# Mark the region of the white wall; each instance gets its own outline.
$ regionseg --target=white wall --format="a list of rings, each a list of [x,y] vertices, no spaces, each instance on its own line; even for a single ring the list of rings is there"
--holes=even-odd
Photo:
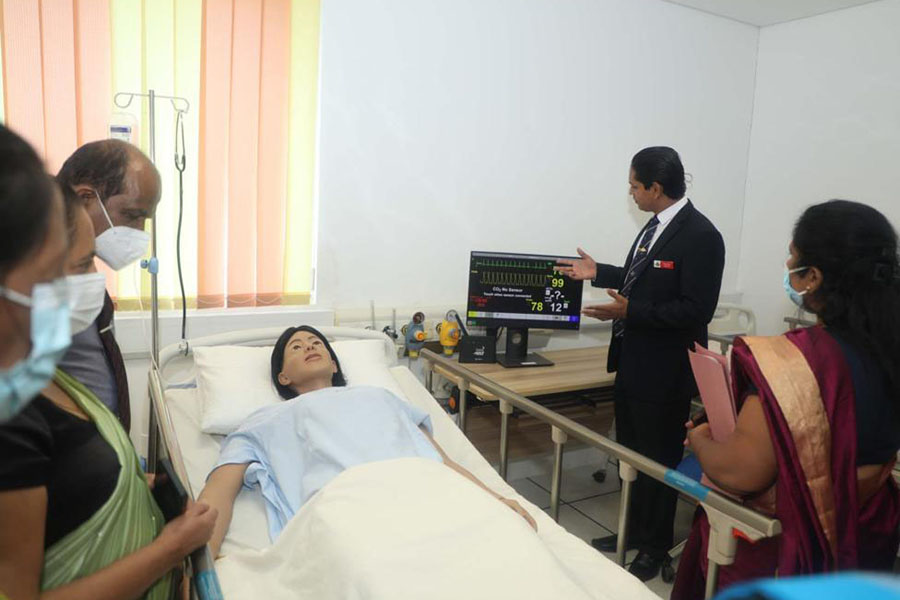
[[[759,29],[658,0],[348,0],[322,3],[318,268],[317,302],[324,307],[367,306],[371,298],[381,307],[464,303],[468,254],[473,249],[571,254],[580,243],[598,259],[620,263],[647,216],[634,209],[627,195],[628,164],[633,153],[644,146],[665,144],[677,148],[695,181],[688,194],[722,231],[729,251],[723,291],[735,290]]]
[[[831,198],[844,198],[865,202],[883,211],[896,227],[900,227],[900,167],[900,0],[884,0],[863,6],[761,29],[760,44],[739,279],[745,302],[756,310],[761,334],[783,332],[783,316],[794,312],[782,288],[783,267],[793,224],[806,206]]]

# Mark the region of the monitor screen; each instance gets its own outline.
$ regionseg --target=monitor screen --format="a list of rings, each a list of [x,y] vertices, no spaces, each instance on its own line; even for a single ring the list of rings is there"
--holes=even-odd
[[[466,322],[468,326],[524,328],[579,329],[583,282],[570,279],[557,272],[555,268],[558,259],[571,257],[471,251]]]

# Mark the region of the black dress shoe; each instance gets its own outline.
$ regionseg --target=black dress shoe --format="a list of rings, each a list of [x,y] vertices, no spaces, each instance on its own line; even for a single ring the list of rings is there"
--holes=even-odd
[[[616,533],[612,535],[591,539],[591,544],[594,548],[604,552],[616,552],[618,537]],[[626,551],[637,548],[638,544],[630,540],[626,544]]]
[[[629,572],[643,582],[645,582],[656,577],[663,562],[662,558],[656,558],[645,552],[639,552],[638,555],[629,567]]]

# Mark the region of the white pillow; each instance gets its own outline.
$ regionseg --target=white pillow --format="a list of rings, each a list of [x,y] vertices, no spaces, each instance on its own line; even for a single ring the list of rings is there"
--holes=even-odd
[[[233,431],[256,409],[282,401],[270,379],[271,347],[223,346],[194,348],[194,362],[197,375],[197,387],[202,408],[201,429],[204,433],[227,435]],[[405,399],[404,393],[389,370],[396,360],[386,352],[386,344],[380,340],[343,340],[332,343],[348,385],[370,385],[382,387]]]
[[[368,385],[382,387],[390,391],[399,397],[405,399],[405,395],[394,377],[389,370],[396,361],[386,355],[384,342],[379,340],[344,340],[331,343],[349,386]]]
[[[197,389],[202,408],[201,421],[201,431],[210,434],[229,434],[251,413],[259,408],[282,401],[271,381],[270,372],[270,360],[273,347],[212,346],[194,348],[194,362],[197,375]]]

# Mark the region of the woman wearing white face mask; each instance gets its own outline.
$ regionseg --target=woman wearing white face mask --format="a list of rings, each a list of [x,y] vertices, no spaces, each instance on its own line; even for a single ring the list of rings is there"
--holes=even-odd
[[[66,192],[66,220],[71,241],[65,268],[69,305],[71,334],[75,336],[93,324],[103,307],[106,281],[105,276],[97,271],[94,259],[96,253],[93,238],[93,227],[80,199],[70,190]]]
[[[149,489],[128,436],[112,412],[93,393],[60,368],[54,378],[22,412],[0,427],[0,561],[0,588],[12,600],[36,598],[72,599],[167,598],[171,584],[170,572],[190,552],[208,541],[217,513],[204,504],[192,504],[184,514],[166,525]],[[70,242],[65,265],[65,280],[71,290],[68,305],[73,332],[92,324],[103,305],[105,292],[103,276],[94,267],[94,231],[82,200],[69,188],[65,200]]]

